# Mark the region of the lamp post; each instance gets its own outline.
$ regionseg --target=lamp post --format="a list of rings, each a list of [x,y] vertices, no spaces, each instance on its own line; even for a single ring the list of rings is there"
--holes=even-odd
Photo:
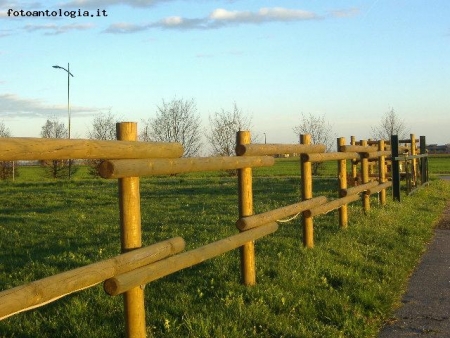
[[[67,100],[68,120],[68,139],[72,138],[71,137],[71,122],[70,103],[70,76],[74,77],[72,73],[70,71],[70,66],[68,62],[68,66],[67,69],[63,67],[57,65],[51,66],[56,69],[61,69],[67,72]],[[69,180],[71,177],[71,161],[69,158]]]

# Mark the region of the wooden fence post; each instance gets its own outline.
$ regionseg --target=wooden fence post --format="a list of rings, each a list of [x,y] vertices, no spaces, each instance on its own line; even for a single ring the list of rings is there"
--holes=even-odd
[[[417,187],[417,159],[415,158],[412,159],[411,168],[411,172],[412,170],[411,177],[411,181],[412,187]],[[417,150],[416,145],[415,134],[410,134],[411,142],[410,148],[411,156],[413,156],[417,155]]]
[[[360,182],[357,182],[358,179],[357,174],[357,170],[356,159],[354,160],[352,160],[352,167],[351,165],[352,171],[352,176],[351,176],[353,180],[353,186],[358,185],[356,184]],[[356,138],[355,136],[351,136],[351,140],[350,144],[352,145],[356,145]]]
[[[252,167],[246,168],[238,169],[238,188],[239,218],[253,215],[253,200],[252,177]],[[256,283],[255,252],[254,243],[255,242],[251,241],[240,247],[241,263],[241,273],[242,283],[248,286],[255,285]],[[238,131],[236,137],[236,142],[237,146],[251,143],[251,136],[250,131]]]
[[[361,159],[361,178],[362,184],[365,184],[369,182],[369,160],[365,155],[363,156],[362,154]],[[370,209],[370,195],[367,193],[363,193],[363,206],[364,212],[368,212]],[[367,147],[368,145],[367,140],[360,140],[361,146]]]
[[[140,202],[139,177],[127,177],[118,179],[119,189],[120,222],[121,230],[121,244],[122,252],[124,253],[141,247],[141,223]],[[124,293],[124,308],[125,314],[126,334],[128,338],[141,338],[146,337],[145,308],[144,305],[144,292],[143,287],[136,287]],[[137,124],[134,122],[122,122],[116,124],[117,139],[124,141],[137,141]]]
[[[310,161],[305,160],[303,156],[301,158],[301,183],[302,199],[303,201],[311,199],[313,197],[312,182],[312,165]],[[311,215],[307,215],[303,213],[302,221],[303,229],[303,245],[308,248],[314,248],[314,239],[313,218]],[[311,135],[307,134],[303,135],[300,135],[301,144],[307,145],[311,144]]]
[[[339,187],[340,191],[347,189],[347,165],[346,167],[347,160],[338,160],[338,175]],[[346,228],[348,223],[348,208],[346,203],[339,208],[339,223],[341,228]],[[337,150],[341,152],[340,147],[345,145],[345,137],[341,137],[337,139]]]
[[[379,157],[379,162],[378,160],[379,166],[378,170],[379,176],[379,184],[382,184],[386,182],[386,163],[385,156],[383,155]],[[386,203],[386,189],[382,189],[379,194],[379,199],[380,205],[385,205]],[[385,149],[385,141],[381,139],[378,143],[378,150],[380,151],[384,151]]]

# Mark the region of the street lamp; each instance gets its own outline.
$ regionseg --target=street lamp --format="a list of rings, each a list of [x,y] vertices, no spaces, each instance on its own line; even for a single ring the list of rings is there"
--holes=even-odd
[[[74,77],[74,76],[70,71],[70,67],[68,62],[68,66],[67,69],[63,67],[57,65],[51,66],[56,69],[61,69],[67,72],[67,76],[68,82],[67,81],[68,86],[67,93],[67,100],[68,120],[68,139],[72,138],[71,137],[71,122],[70,103],[70,76]],[[71,177],[71,161],[69,158],[69,180]]]

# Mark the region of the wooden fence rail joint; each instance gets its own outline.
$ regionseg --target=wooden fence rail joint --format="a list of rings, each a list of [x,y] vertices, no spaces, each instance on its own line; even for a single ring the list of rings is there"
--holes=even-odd
[[[354,194],[348,196],[330,201],[318,207],[307,210],[303,212],[304,217],[312,217],[327,213],[331,211],[335,210],[342,206],[347,204],[361,199],[361,198],[358,194]]]
[[[353,187],[345,189],[340,189],[339,193],[340,197],[345,197],[349,195],[358,194],[371,188],[375,187],[379,184],[378,181],[374,180],[375,181],[368,182],[368,183]]]
[[[254,215],[240,218],[236,223],[236,226],[239,230],[244,231],[266,224],[270,222],[280,222],[282,218],[285,218],[297,214],[314,207],[318,206],[327,202],[327,198],[324,196],[314,198],[310,199],[297,203],[283,207],[259,214]]]
[[[47,304],[66,295],[94,286],[109,278],[157,261],[184,250],[185,246],[185,241],[180,237],[177,237],[142,248],[99,262],[64,272],[48,277],[20,286],[0,292],[0,320],[4,319],[17,313],[33,309]]]
[[[109,279],[104,282],[104,288],[107,293],[112,296],[121,294],[135,287],[140,286],[180,270],[187,268],[224,253],[237,248],[250,241],[254,241],[258,239],[274,232],[278,229],[278,223],[271,223],[246,231],[186,252],[181,253],[155,263],[153,263]]]

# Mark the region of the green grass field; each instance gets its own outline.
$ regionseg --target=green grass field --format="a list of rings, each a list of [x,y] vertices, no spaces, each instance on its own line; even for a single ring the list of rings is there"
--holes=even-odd
[[[432,236],[432,228],[450,198],[450,185],[435,179],[430,185],[395,204],[390,198],[386,207],[378,206],[374,195],[369,215],[364,215],[358,202],[349,207],[349,228],[345,231],[339,230],[336,212],[315,218],[315,249],[302,248],[302,232],[300,218],[281,226],[276,233],[256,242],[257,258],[257,286],[244,288],[240,283],[238,250],[234,251],[156,281],[146,286],[146,306],[148,335],[158,337],[373,337],[399,304],[407,279]],[[44,277],[111,257],[120,253],[117,192],[117,182],[88,178],[85,169],[80,169],[72,180],[42,181],[37,168],[20,168],[20,175],[15,182],[1,182],[0,248],[0,291]],[[169,177],[143,178],[141,184],[143,244],[147,245],[175,236],[184,237],[189,250],[236,233],[235,222],[238,216],[236,179],[224,173],[203,173]],[[124,337],[122,298],[106,296],[101,285],[69,296],[41,308],[16,315],[0,322],[0,337]],[[278,159],[276,167],[255,169],[254,202],[257,213],[299,201],[298,159]],[[336,196],[336,180],[318,178],[314,179],[314,195]],[[430,158],[430,172],[450,173],[449,158],[436,160]],[[323,168],[325,176],[334,175],[336,167]]]
[[[430,173],[435,175],[444,174],[450,174],[450,155],[431,155],[429,158],[429,169]]]

